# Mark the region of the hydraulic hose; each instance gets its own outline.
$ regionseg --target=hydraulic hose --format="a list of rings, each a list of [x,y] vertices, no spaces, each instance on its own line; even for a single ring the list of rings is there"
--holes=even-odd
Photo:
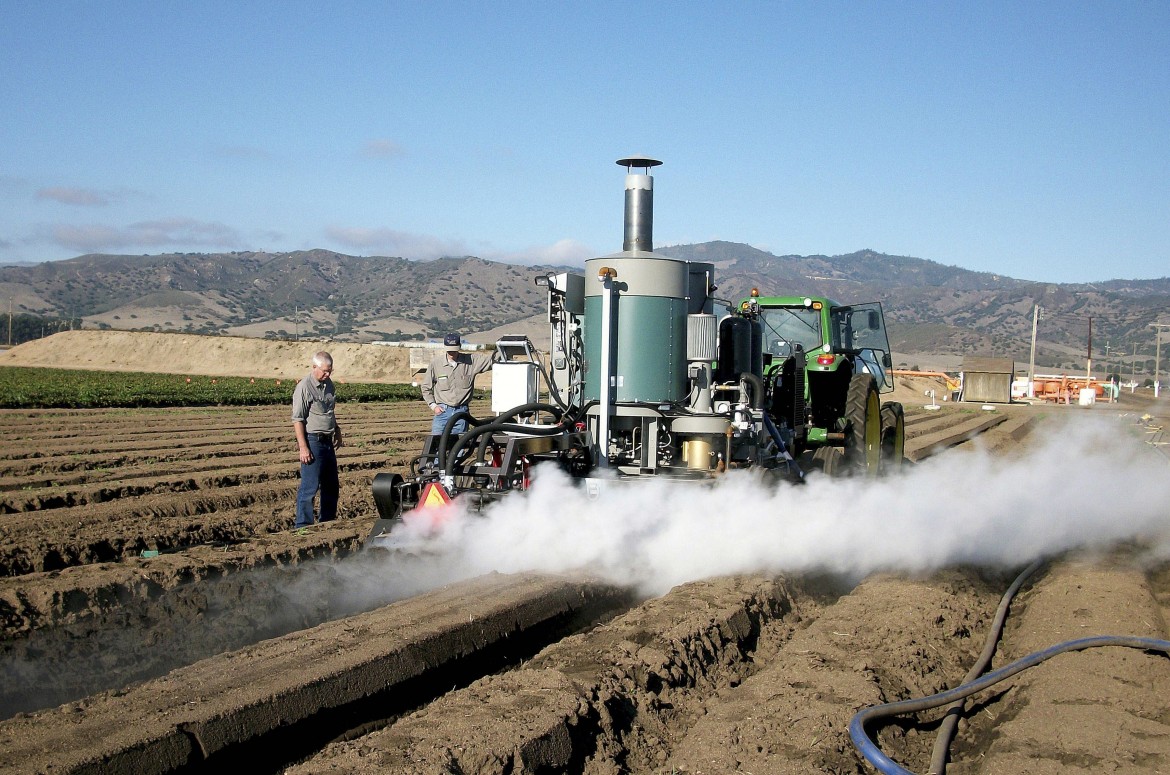
[[[764,411],[763,416],[763,423],[765,428],[777,446],[784,460],[789,473],[795,477],[794,481],[798,483],[805,483],[805,474],[796,461],[789,452],[781,434],[768,414]]]
[[[1020,572],[1001,598],[983,649],[976,662],[964,677],[963,683],[973,681],[985,672],[992,660],[996,651],[1004,623],[1012,600],[1025,581],[1043,565],[1044,561],[1038,559]],[[958,700],[948,708],[939,728],[932,753],[929,775],[945,775],[949,747],[959,720],[965,706],[965,700]]]
[[[1064,642],[1034,653],[959,687],[926,697],[875,706],[864,709],[855,715],[849,725],[850,736],[859,753],[878,771],[887,775],[915,775],[912,771],[903,768],[884,754],[865,731],[865,723],[878,719],[908,713],[914,713],[939,707],[968,697],[1062,653],[1106,646],[1126,647],[1147,651],[1158,651],[1170,655],[1170,641],[1132,636],[1098,636]]]
[[[746,372],[739,375],[741,381],[750,385],[752,395],[751,408],[756,410],[763,409],[764,394],[763,383],[761,378],[752,373]]]
[[[453,448],[448,449],[450,432],[456,417],[463,416],[464,412],[457,413],[448,423],[444,430],[439,449],[439,459],[445,472],[454,472],[454,467],[460,451],[469,445],[472,440],[483,434],[498,430],[510,420],[521,414],[529,412],[546,411],[551,413],[560,421],[562,414],[560,408],[540,402],[527,404],[514,408],[505,414],[485,420],[476,420],[468,414],[469,423],[477,427],[461,435]]]
[[[535,426],[513,423],[494,422],[476,429],[472,437],[479,437],[475,460],[478,464],[486,461],[486,448],[492,443],[491,434],[498,431],[531,436],[560,436],[566,434],[566,429],[562,422],[549,426]],[[455,457],[450,460],[457,459],[458,453],[465,446],[469,446],[470,438],[467,444],[458,443],[454,450]],[[451,467],[452,471],[454,464],[452,461]]]
[[[436,456],[437,461],[442,465],[446,460],[448,456],[448,449],[453,428],[459,420],[466,420],[469,425],[473,427],[483,425],[488,420],[479,420],[475,418],[466,410],[462,410],[457,412],[449,418],[442,431]]]
[[[546,370],[543,364],[534,359],[532,361],[536,366],[538,372],[549,389],[549,396],[557,405],[562,411],[568,411],[570,406],[565,400],[561,398],[559,389],[551,375]]]

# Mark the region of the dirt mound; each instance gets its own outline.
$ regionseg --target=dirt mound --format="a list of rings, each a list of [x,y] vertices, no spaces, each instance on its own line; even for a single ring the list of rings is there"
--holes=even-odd
[[[395,346],[317,341],[289,341],[163,333],[76,330],[63,332],[16,346],[0,354],[0,365],[226,376],[267,377],[295,380],[306,374],[313,354],[321,350],[330,351],[335,362],[334,380],[368,382],[411,382],[410,349]]]

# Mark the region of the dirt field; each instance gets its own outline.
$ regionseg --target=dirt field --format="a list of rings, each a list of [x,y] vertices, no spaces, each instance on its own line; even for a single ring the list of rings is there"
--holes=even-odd
[[[524,504],[466,518],[441,541],[409,555],[363,545],[376,513],[369,488],[374,472],[401,470],[418,449],[427,421],[423,405],[341,405],[349,445],[340,451],[343,499],[338,522],[292,533],[296,451],[284,408],[6,412],[0,451],[0,661],[0,768],[17,772],[208,772],[250,761],[269,772],[861,773],[874,771],[849,740],[848,721],[862,707],[926,695],[960,684],[981,650],[1001,596],[1019,570],[1037,557],[1047,560],[1015,598],[992,666],[997,667],[1066,640],[1104,634],[1167,639],[1170,574],[1166,565],[1170,494],[1164,450],[1149,445],[1170,413],[1141,397],[1093,407],[924,407],[921,384],[899,391],[908,411],[908,462],[902,474],[874,483],[817,479],[800,488],[734,479],[702,493],[647,488],[590,504],[552,479],[540,480]],[[1060,655],[974,696],[951,747],[951,773],[1162,772],[1170,768],[1170,659],[1148,651],[1109,647]],[[913,772],[927,772],[941,709],[872,725],[881,750]],[[976,438],[955,446],[954,429],[978,427]]]

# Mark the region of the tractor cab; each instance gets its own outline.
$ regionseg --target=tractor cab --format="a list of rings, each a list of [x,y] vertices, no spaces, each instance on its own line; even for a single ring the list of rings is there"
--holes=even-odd
[[[842,365],[852,366],[859,361],[862,371],[873,375],[880,392],[891,392],[893,384],[889,371],[892,365],[887,334],[880,302],[849,305],[841,305],[826,298],[800,297],[761,297],[753,290],[753,296],[740,304],[740,312],[758,320],[762,327],[765,369],[778,367],[785,359],[799,350],[804,352],[808,370],[835,373]]]
[[[900,463],[904,434],[901,406],[891,403],[883,407],[877,395],[893,391],[891,354],[881,305],[877,302],[845,305],[823,297],[793,296],[763,297],[754,289],[750,297],[739,304],[737,314],[754,322],[759,334],[762,371],[769,409],[776,422],[790,427],[796,451],[810,450],[825,470],[844,469],[873,476],[879,469],[885,456],[889,468]]]

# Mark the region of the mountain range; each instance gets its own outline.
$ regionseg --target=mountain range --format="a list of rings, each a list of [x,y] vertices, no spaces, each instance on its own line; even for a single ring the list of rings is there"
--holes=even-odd
[[[83,320],[86,327],[175,331],[284,338],[310,336],[349,341],[423,339],[454,329],[487,342],[495,332],[522,325],[542,332],[545,297],[533,278],[565,267],[511,265],[468,256],[421,262],[398,257],[359,257],[323,250],[287,252],[178,253],[140,256],[95,254],[41,264],[0,267],[0,300],[7,298],[11,312]],[[744,244],[717,241],[655,248],[661,255],[714,263],[719,298],[736,300],[758,287],[763,295],[820,294],[842,302],[882,301],[895,356],[910,360],[919,353],[993,356],[1028,361],[1035,304],[1042,309],[1038,329],[1037,364],[1054,368],[1084,368],[1092,328],[1093,355],[1128,364],[1136,351],[1139,368],[1154,355],[1154,321],[1170,322],[1170,278],[1077,284],[1039,283],[868,250],[837,256],[777,256]]]

